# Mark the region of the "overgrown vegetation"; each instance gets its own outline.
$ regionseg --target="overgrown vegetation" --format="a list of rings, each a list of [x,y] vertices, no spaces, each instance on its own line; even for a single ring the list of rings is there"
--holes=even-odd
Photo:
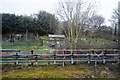
[[[47,41],[48,41],[47,37],[43,36],[44,37],[40,37],[40,38],[36,40],[37,39],[29,39],[26,41],[25,39],[19,40],[14,41],[12,42],[8,40],[3,41],[2,46],[3,49],[14,49],[23,50],[25,50],[23,51],[28,50],[26,51],[34,49],[35,51],[35,53],[42,54],[47,52],[44,50],[48,48]]]
[[[37,65],[25,67],[21,65],[22,66],[17,66],[10,64],[12,65],[8,64],[10,65],[6,64],[8,65],[3,65],[3,70],[2,77],[5,78],[5,77],[10,78],[110,78],[119,77],[117,74],[117,76],[108,68],[102,65],[97,66],[84,64],[80,63],[82,64],[72,65],[67,65],[64,67],[63,67],[60,65],[48,65],[50,66],[42,65]],[[7,69],[9,70],[4,70]]]
[[[7,41],[8,40],[3,41],[2,48],[5,49],[12,49],[25,50],[29,50],[34,49],[38,52],[36,53],[45,53],[45,52],[44,50],[49,48],[48,45],[48,38],[47,36],[43,36],[37,39],[38,40],[34,39],[28,39],[27,41],[23,39],[24,40],[18,40],[13,42]],[[117,42],[112,40],[101,38],[94,38],[87,36],[83,36],[77,46],[78,46],[77,49],[102,49],[100,48],[105,49],[103,48],[109,49],[113,49],[117,48],[117,44],[118,44]]]

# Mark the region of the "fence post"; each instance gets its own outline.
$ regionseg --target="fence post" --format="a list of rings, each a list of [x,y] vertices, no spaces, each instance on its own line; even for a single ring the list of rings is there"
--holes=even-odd
[[[32,48],[31,52],[32,58],[33,56],[34,50]],[[33,62],[31,60],[31,65],[33,65]]]
[[[65,63],[64,60],[64,56],[63,59],[62,65],[64,68]]]
[[[18,56],[19,52],[16,52],[16,63],[14,64],[18,65],[18,60],[19,54]]]
[[[103,59],[103,64],[107,63],[106,62],[105,57],[106,59],[106,51],[107,53],[106,49],[103,53],[103,57],[102,55]]]
[[[73,64],[74,63],[73,58],[73,51],[71,51],[71,64]]]
[[[89,65],[90,63],[90,56],[91,56],[89,52],[88,51],[87,56],[88,61],[87,61]]]
[[[62,53],[64,53],[63,55],[63,60],[62,65],[64,68],[65,65],[65,61],[64,63],[65,55],[64,57],[65,53],[65,51]]]
[[[95,68],[97,66],[97,62],[95,58]]]
[[[95,61],[95,66],[97,66],[97,57],[96,59],[97,55],[95,52],[96,51],[92,51]]]
[[[36,53],[35,57],[36,61],[36,64],[38,64],[38,60],[36,59],[38,59],[38,55]]]
[[[54,56],[54,64],[56,64],[56,54],[55,52],[53,58]]]
[[[26,57],[26,66],[28,66],[28,54]]]
[[[105,64],[106,60],[105,62],[105,58],[103,58],[103,64]]]
[[[50,60],[49,62],[50,59],[50,56],[48,56],[47,60],[48,58],[48,62],[47,66],[51,65],[50,64]]]
[[[120,54],[118,52],[118,65],[120,61]]]

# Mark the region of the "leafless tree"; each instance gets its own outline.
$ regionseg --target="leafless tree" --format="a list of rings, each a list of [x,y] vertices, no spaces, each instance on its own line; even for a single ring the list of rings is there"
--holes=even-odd
[[[91,17],[89,21],[90,21],[90,24],[92,24],[98,27],[102,26],[100,25],[104,23],[105,19],[103,16],[99,15],[95,15]]]
[[[112,17],[110,21],[112,22],[112,24],[115,28],[114,34],[118,36],[118,49],[120,49],[120,1],[118,4],[118,9],[114,9],[113,12]]]
[[[94,2],[94,4],[91,2],[84,2],[81,0],[65,0],[60,2],[59,1],[59,5],[57,9],[57,14],[61,17],[59,18],[63,21],[66,21],[67,23],[67,30],[63,28],[65,34],[68,40],[71,45],[70,48],[72,49],[76,49],[78,43],[83,31],[84,31],[84,27],[87,22],[89,18],[90,17],[94,15],[96,10],[96,6],[95,8],[96,4]]]
[[[119,13],[118,15],[118,9],[114,9],[113,12],[112,16],[110,21],[114,24],[118,24],[118,17]]]

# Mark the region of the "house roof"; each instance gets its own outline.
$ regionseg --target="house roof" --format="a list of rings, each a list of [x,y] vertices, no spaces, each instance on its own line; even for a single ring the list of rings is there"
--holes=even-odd
[[[65,36],[63,35],[53,35],[49,34],[48,37],[53,38],[65,38]]]

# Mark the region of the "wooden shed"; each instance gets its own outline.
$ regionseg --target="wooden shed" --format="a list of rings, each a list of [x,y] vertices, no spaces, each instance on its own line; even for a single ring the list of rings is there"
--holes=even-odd
[[[52,48],[63,48],[64,46],[65,40],[65,36],[63,35],[53,35],[49,34],[48,37],[49,37],[48,46]]]

